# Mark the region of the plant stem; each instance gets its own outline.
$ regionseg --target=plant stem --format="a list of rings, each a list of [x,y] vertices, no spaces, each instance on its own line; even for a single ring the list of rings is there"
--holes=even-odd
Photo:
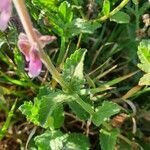
[[[75,95],[75,99],[76,97],[75,101],[87,112],[92,116],[94,114],[94,110],[93,110],[91,105],[85,102],[81,99],[79,95]]]
[[[62,36],[61,38],[61,42],[60,51],[58,56],[57,63],[59,66],[62,62],[63,58],[65,55],[66,50],[65,47],[65,40],[66,42],[65,37]]]
[[[129,139],[124,136],[120,134],[117,136],[128,144],[131,145],[132,145],[132,143]]]
[[[123,8],[129,1],[130,0],[123,0],[116,8],[109,13],[109,15],[106,15],[99,18],[94,21],[105,21],[106,20],[115,14]]]
[[[82,35],[84,34],[80,33],[76,47],[76,49],[79,49],[81,41]]]
[[[44,51],[42,48],[41,44],[37,37],[33,31],[33,28],[31,20],[27,10],[25,4],[24,0],[13,0],[14,6],[15,6],[21,21],[28,38],[31,43],[32,44],[36,43],[38,47],[38,53],[41,59],[41,60],[43,63],[47,68],[52,75],[55,80],[64,88],[67,88],[67,86],[65,82],[63,80],[60,74],[52,63],[51,59],[48,56]]]

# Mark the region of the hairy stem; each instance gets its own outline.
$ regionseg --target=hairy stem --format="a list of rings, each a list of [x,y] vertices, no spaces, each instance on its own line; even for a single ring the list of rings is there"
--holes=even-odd
[[[55,67],[52,63],[51,59],[48,56],[44,51],[42,48],[40,41],[38,39],[33,31],[33,27],[30,17],[26,8],[24,0],[13,0],[14,5],[17,11],[23,26],[28,38],[31,43],[32,44],[36,43],[38,47],[38,53],[43,63],[47,68],[52,75],[55,80],[64,88],[66,88],[67,87],[65,82],[63,80],[60,73],[59,73]]]

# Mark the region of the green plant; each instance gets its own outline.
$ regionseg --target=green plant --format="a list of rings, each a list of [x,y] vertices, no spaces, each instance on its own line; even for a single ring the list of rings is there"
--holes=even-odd
[[[3,139],[9,126],[13,126],[18,120],[24,123],[25,119],[17,119],[15,115],[16,111],[21,112],[26,118],[33,128],[29,135],[26,143],[20,144],[23,147],[31,149],[48,150],[57,150],[61,149],[76,150],[98,149],[107,150],[112,150],[118,147],[118,149],[143,148],[138,140],[139,136],[135,134],[136,130],[136,108],[134,104],[134,100],[149,89],[143,85],[149,86],[149,40],[145,39],[138,43],[139,37],[135,34],[140,27],[140,16],[148,9],[146,0],[141,4],[137,1],[132,2],[128,0],[119,1],[115,0],[104,0],[103,2],[88,0],[90,1],[74,1],[52,0],[53,1],[39,0],[26,1],[22,0],[12,0],[23,27],[26,34],[22,34],[21,43],[17,42],[18,40],[12,35],[19,36],[14,26],[11,23],[8,31],[1,33],[2,40],[0,42],[1,51],[0,52],[0,59],[7,67],[7,69],[0,64],[1,69],[0,74],[0,83],[2,83],[0,97],[0,106],[8,116],[0,132],[0,138]],[[140,74],[136,67],[137,60],[136,57],[136,49],[138,46],[138,56],[140,60],[138,67],[146,73],[140,80],[137,86]],[[54,34],[57,36],[57,40],[44,48],[44,46],[50,42],[49,38],[54,36],[42,36],[34,27],[47,35]],[[9,105],[5,107],[7,99],[18,98],[14,105],[9,102],[12,107],[9,112]],[[31,80],[26,73],[26,65],[29,73],[33,70],[39,68],[38,74],[34,73]],[[145,32],[149,29],[149,24],[145,27],[144,25]],[[130,131],[132,121],[134,131]],[[42,62],[44,64],[43,71],[41,71]],[[25,56],[26,62],[22,59],[24,59],[21,53]],[[127,126],[123,125],[126,120]],[[135,141],[131,141],[134,136]],[[18,43],[19,49],[15,44]],[[10,88],[6,87],[10,84]],[[77,124],[81,124],[79,128]],[[128,130],[129,134],[125,131]]]

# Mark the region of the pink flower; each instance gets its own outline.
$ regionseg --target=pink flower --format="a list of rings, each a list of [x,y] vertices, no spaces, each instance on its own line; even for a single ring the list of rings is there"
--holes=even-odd
[[[8,23],[11,16],[12,9],[12,5],[11,0],[0,0],[0,30],[3,31],[7,28]]]
[[[32,78],[36,77],[40,74],[42,67],[42,63],[38,54],[37,48],[38,50],[36,43],[30,43],[30,41],[28,39],[26,34],[22,33],[20,33],[18,42],[18,46],[20,50],[23,54],[24,55],[26,60],[29,64],[27,70],[28,68],[28,75]],[[38,38],[41,43],[43,49],[47,43],[48,44],[57,38],[54,36],[50,36],[46,35],[42,36],[38,31],[34,29],[34,31]]]

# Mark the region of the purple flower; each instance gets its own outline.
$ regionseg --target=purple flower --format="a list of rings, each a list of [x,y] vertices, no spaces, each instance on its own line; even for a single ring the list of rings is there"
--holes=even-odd
[[[12,5],[11,0],[0,0],[0,30],[3,31],[7,28],[8,23],[11,16],[12,9]]]
[[[20,50],[23,54],[24,55],[26,60],[29,64],[27,70],[28,68],[28,75],[32,78],[36,77],[40,74],[42,67],[42,63],[40,57],[39,57],[37,49],[38,49],[36,43],[30,43],[30,41],[28,39],[26,34],[22,33],[20,33],[18,42],[18,46]],[[38,31],[34,29],[34,31],[38,38],[41,43],[42,47],[43,49],[47,43],[48,44],[57,38],[55,36],[41,35]]]

